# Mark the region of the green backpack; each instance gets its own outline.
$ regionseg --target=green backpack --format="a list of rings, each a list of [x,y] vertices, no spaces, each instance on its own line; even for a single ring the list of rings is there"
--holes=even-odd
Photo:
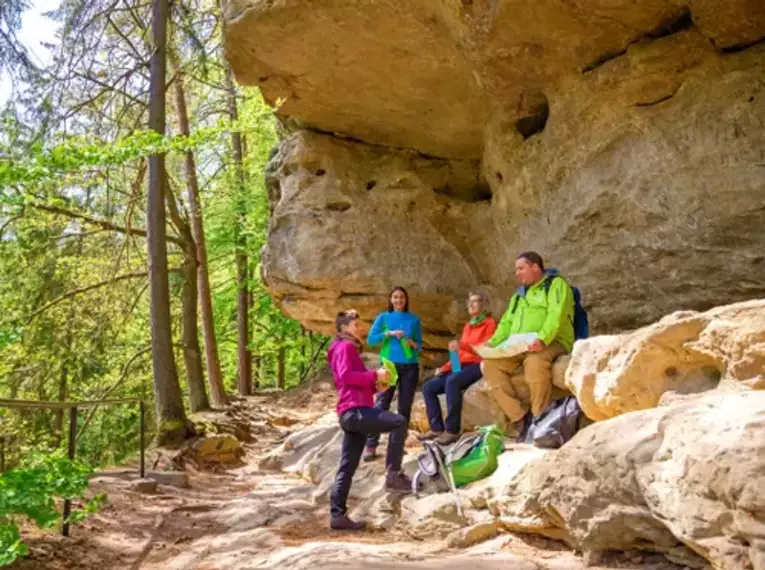
[[[415,497],[425,487],[433,485],[442,490],[460,487],[489,476],[498,468],[498,456],[503,452],[503,432],[493,425],[478,428],[477,433],[463,436],[459,441],[449,448],[443,447],[433,441],[422,442],[426,451],[418,456],[419,468],[412,480],[412,487]]]
[[[503,452],[503,433],[495,425],[480,427],[476,434],[458,441],[446,455],[446,463],[452,474],[455,486],[460,487],[489,476],[498,468],[498,456]]]

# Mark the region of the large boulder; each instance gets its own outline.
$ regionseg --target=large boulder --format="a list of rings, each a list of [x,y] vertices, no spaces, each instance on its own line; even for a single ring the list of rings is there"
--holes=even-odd
[[[517,530],[557,529],[561,538],[584,553],[596,554],[609,550],[643,549],[664,552],[696,567],[702,556],[717,570],[765,569],[765,460],[761,443],[765,437],[765,392],[745,392],[700,397],[680,405],[630,413],[587,427],[564,447],[528,464],[521,474],[507,485],[505,495],[488,501],[493,511]]]
[[[278,470],[298,476],[315,486],[312,495],[315,499],[328,497],[340,459],[343,433],[337,422],[337,415],[333,412],[323,416],[313,425],[297,430],[288,436],[283,443],[260,459],[260,468],[268,470]],[[371,463],[362,463],[357,470],[350,496],[354,499],[380,498],[385,475],[384,459]],[[416,469],[414,455],[410,454],[406,458],[404,467],[411,475]],[[380,452],[384,458],[387,436],[381,439],[383,447]]]
[[[603,420],[623,413],[654,407],[674,394],[692,394],[714,389],[724,390],[765,389],[765,299],[719,307],[704,313],[681,312],[670,315],[656,323],[628,334],[596,337],[576,343],[571,361],[565,375],[565,384],[575,394],[587,416],[594,420]]]
[[[423,318],[427,349],[442,348],[463,324],[465,293],[479,285],[493,295],[495,312],[501,311],[514,288],[513,265],[517,252],[534,247],[582,289],[596,331],[615,332],[647,324],[678,309],[704,310],[716,304],[765,295],[765,264],[762,252],[765,132],[765,43],[765,15],[760,0],[606,0],[393,1],[228,0],[224,5],[226,52],[239,82],[260,86],[268,101],[282,100],[278,111],[288,132],[267,170],[272,215],[262,267],[268,289],[287,313],[312,329],[329,333],[337,309],[358,307],[367,323],[385,306],[386,294],[394,284],[409,288],[413,310]]]

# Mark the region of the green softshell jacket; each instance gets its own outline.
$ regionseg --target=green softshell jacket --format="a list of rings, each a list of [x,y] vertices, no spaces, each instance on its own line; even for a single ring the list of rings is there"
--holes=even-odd
[[[574,308],[573,293],[570,286],[562,277],[556,276],[552,280],[548,291],[544,285],[545,278],[528,288],[523,296],[517,292],[509,301],[508,308],[502,317],[495,333],[488,341],[488,345],[494,347],[502,343],[511,335],[526,333],[537,333],[541,341],[547,346],[556,340],[561,343],[568,353],[572,350],[574,339]]]

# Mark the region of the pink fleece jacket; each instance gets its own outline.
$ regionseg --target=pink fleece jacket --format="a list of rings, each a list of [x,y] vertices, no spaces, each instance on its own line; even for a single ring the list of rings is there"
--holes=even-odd
[[[340,415],[350,409],[360,407],[373,407],[376,381],[376,373],[366,369],[354,344],[345,340],[335,340],[331,345],[328,351],[328,359],[335,381],[338,392],[337,414]]]

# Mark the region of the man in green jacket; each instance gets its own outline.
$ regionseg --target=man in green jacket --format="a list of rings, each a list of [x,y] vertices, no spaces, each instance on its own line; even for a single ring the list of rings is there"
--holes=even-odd
[[[542,258],[538,253],[532,251],[519,254],[515,264],[515,275],[521,287],[511,299],[494,335],[487,341],[487,345],[494,347],[505,341],[509,336],[524,333],[538,333],[538,338],[529,348],[529,352],[511,358],[483,360],[484,374],[489,385],[490,392],[507,416],[516,424],[519,440],[523,439],[533,417],[541,414],[551,404],[552,382],[552,364],[555,358],[571,351],[574,341],[574,304],[572,289],[563,278],[556,275],[546,275]],[[530,412],[517,396],[510,379],[522,365],[524,380],[529,387],[531,408]]]

